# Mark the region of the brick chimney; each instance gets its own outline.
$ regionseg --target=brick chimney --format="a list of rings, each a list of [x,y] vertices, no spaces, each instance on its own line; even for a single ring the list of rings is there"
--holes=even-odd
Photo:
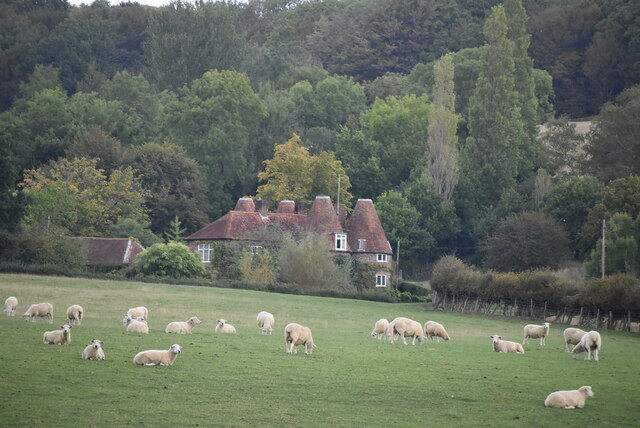
[[[255,201],[254,200],[256,211],[263,215],[267,215],[269,203],[269,201],[261,199],[259,199]]]
[[[255,204],[252,198],[240,198],[238,201],[234,210],[236,211],[253,212],[255,211]]]
[[[283,200],[281,201],[280,201],[277,209],[277,213],[295,214],[295,202],[290,200]]]

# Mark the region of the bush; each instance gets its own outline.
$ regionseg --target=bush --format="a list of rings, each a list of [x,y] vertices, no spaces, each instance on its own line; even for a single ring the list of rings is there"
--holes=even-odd
[[[406,292],[411,294],[415,296],[427,296],[431,294],[431,291],[427,288],[421,285],[412,282],[402,281],[398,286],[398,291],[402,292]]]
[[[243,280],[256,284],[269,284],[274,283],[276,279],[275,266],[273,258],[268,250],[263,249],[258,254],[254,254],[247,249],[243,252],[239,262],[239,267]]]
[[[628,311],[636,312],[640,311],[640,279],[634,277],[626,274],[618,274],[609,277],[591,280],[580,294],[579,299],[580,303],[585,306],[606,311],[611,311],[619,313],[625,313]]]
[[[195,253],[192,253],[186,245],[174,242],[166,244],[155,244],[145,251],[137,256],[134,266],[136,274],[146,276],[181,278],[201,278],[206,275],[206,271],[198,257]]]

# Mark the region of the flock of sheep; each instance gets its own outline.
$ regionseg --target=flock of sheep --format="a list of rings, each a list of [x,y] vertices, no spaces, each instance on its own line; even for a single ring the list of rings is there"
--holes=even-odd
[[[378,339],[385,337],[394,344],[399,337],[406,346],[406,338],[411,337],[413,346],[417,342],[421,345],[426,338],[439,342],[441,337],[446,343],[451,339],[443,325],[434,321],[428,321],[423,325],[416,321],[405,317],[397,317],[390,322],[384,318],[376,321],[371,336]],[[586,331],[576,328],[568,328],[564,330],[565,351],[573,353],[573,358],[577,358],[581,353],[587,353],[585,360],[591,360],[591,355],[597,361],[602,342],[600,334],[596,331]],[[307,355],[311,355],[315,346],[310,328],[295,323],[290,323],[285,326],[284,332],[285,350],[287,354],[297,354],[297,346],[303,346]],[[576,390],[554,392],[548,395],[544,402],[545,406],[570,409],[583,407],[587,398],[594,395],[590,386],[584,386]],[[81,324],[84,312],[80,305],[71,305],[67,310],[67,324],[61,325],[60,330],[46,331],[43,335],[43,343],[48,344],[68,345],[71,341],[72,324]],[[134,356],[133,362],[139,366],[172,365],[182,349],[180,345],[174,344],[167,350],[153,350],[141,351]],[[148,333],[148,311],[146,307],[139,306],[128,310],[123,319],[123,324],[128,332]],[[540,345],[544,347],[550,326],[548,322],[541,325],[529,324],[524,326],[523,337],[523,344],[528,344],[531,339],[540,339]],[[32,304],[23,315],[26,320],[34,322],[37,317],[46,317],[49,323],[53,323],[53,306],[49,303]],[[524,354],[524,347],[519,343],[505,340],[499,335],[490,335],[494,352]],[[191,334],[194,327],[202,323],[195,315],[186,321],[171,321],[165,328],[165,333],[182,334]],[[100,339],[93,339],[82,352],[82,360],[105,360],[105,354]],[[257,324],[262,334],[271,335],[276,322],[272,313],[261,311],[256,318]],[[7,316],[15,316],[18,303],[17,297],[11,296],[5,300],[4,309]],[[219,319],[214,331],[221,333],[236,333],[236,328],[224,319]],[[573,345],[573,349],[569,350],[569,345]]]

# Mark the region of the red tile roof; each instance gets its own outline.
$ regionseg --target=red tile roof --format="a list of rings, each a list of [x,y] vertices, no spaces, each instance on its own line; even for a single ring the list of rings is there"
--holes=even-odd
[[[144,251],[144,248],[134,240],[127,238],[111,238],[89,237],[73,237],[72,240],[82,242],[83,249],[89,265],[103,264],[112,265],[119,265],[132,263],[138,254]]]
[[[354,253],[359,253],[363,252],[372,253],[381,253],[392,254],[392,250],[371,199],[359,199],[356,204],[353,211],[346,224],[349,246]],[[359,240],[364,238],[364,250],[359,250]]]

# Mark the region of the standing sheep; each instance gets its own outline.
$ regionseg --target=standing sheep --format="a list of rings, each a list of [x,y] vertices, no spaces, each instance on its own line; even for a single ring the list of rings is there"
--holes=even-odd
[[[494,352],[511,353],[524,354],[524,350],[521,344],[516,342],[508,341],[501,340],[501,336],[497,335],[491,335],[490,337],[492,340],[493,348]]]
[[[90,344],[86,347],[82,353],[82,359],[87,360],[105,360],[105,355],[104,351],[101,346],[102,346],[103,342],[97,339],[92,339]]]
[[[288,354],[297,354],[297,346],[304,345],[305,349],[305,354],[311,355],[314,347],[316,347],[313,341],[311,330],[309,328],[296,323],[290,323],[285,327],[284,331],[285,349]]]
[[[152,366],[159,365],[172,366],[177,357],[181,352],[181,348],[179,344],[174,344],[167,350],[152,350],[142,351],[136,354],[133,361],[136,365],[144,366]]]
[[[215,332],[220,333],[236,333],[236,328],[232,325],[227,323],[227,320],[223,319],[218,319],[217,321],[218,323],[215,328]]]
[[[60,326],[61,330],[48,331],[44,332],[43,336],[43,340],[44,344],[50,344],[69,345],[71,341],[71,333],[70,333],[72,326],[67,324]]]
[[[41,303],[37,304],[32,304],[23,315],[25,320],[35,322],[35,317],[47,317],[49,323],[52,324],[53,322],[53,306],[49,303]]]
[[[80,325],[83,317],[84,312],[82,307],[79,305],[71,305],[67,310],[67,323],[71,325],[73,321],[74,323],[77,322],[78,325]]]
[[[422,344],[424,336],[423,326],[416,321],[402,317],[398,317],[391,321],[387,330],[387,336],[393,345],[395,342],[396,334],[400,336],[404,344],[407,345],[405,337],[412,337],[412,344],[415,345],[416,338],[420,344]]]
[[[148,333],[149,329],[148,325],[145,319],[141,317],[134,319],[128,314],[123,318],[123,323],[126,327],[126,332],[144,333]]]
[[[194,316],[183,322],[171,322],[166,326],[165,333],[186,334],[191,334],[194,327],[202,323],[203,322]]]
[[[593,352],[594,359],[597,363],[598,359],[598,356],[602,341],[600,334],[596,331],[590,331],[582,337],[580,341],[574,348],[572,352],[573,359],[577,359],[579,354],[586,352],[587,354],[584,360],[591,360],[591,355]]]
[[[261,334],[266,335],[271,335],[273,328],[275,325],[275,320],[273,314],[265,311],[261,311],[257,316],[257,324],[259,329],[261,330]]]
[[[5,300],[4,305],[4,311],[7,316],[15,316],[18,303],[17,297],[11,296]]]
[[[125,313],[129,315],[134,319],[142,317],[146,320],[148,320],[148,310],[147,308],[143,306],[138,307],[131,308]]]
[[[375,323],[373,331],[371,332],[371,336],[374,338],[378,338],[379,341],[383,336],[384,335],[386,335],[387,328],[389,327],[389,321],[385,318],[381,318],[383,319],[380,319]]]
[[[561,391],[557,391],[552,393],[547,396],[543,404],[548,407],[569,409],[578,408],[583,408],[587,398],[594,396],[591,386],[583,386],[577,390]]]
[[[427,337],[433,341],[435,336],[435,338],[439,344],[439,337],[444,339],[447,343],[450,339],[450,337],[446,331],[443,325],[437,322],[433,321],[427,321],[424,326],[424,330]]]
[[[524,335],[523,344],[529,344],[531,338],[540,338],[540,345],[544,346],[546,337],[548,336],[550,324],[546,321],[543,325],[539,325],[529,324],[524,327]]]
[[[565,344],[565,352],[572,352],[569,349],[569,345],[577,345],[586,333],[586,331],[578,328],[574,328],[570,327],[565,329],[563,333]]]

